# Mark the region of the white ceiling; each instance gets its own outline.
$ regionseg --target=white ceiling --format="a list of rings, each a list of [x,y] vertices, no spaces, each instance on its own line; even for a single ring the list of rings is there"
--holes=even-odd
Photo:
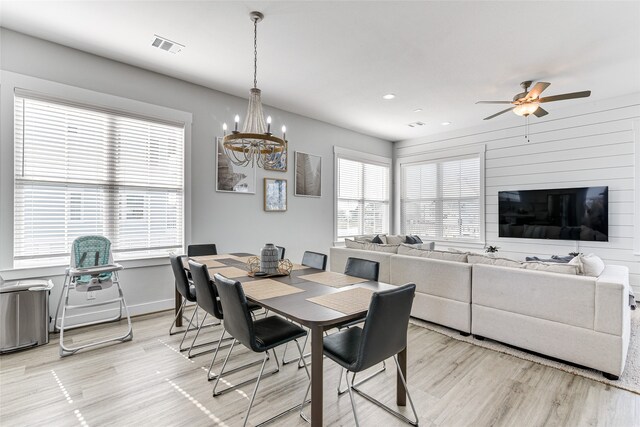
[[[252,83],[252,24],[247,14],[252,10],[260,10],[267,16],[258,28],[258,85],[263,91],[263,103],[392,141],[478,125],[483,118],[501,109],[497,105],[474,105],[477,100],[508,100],[519,91],[519,83],[526,79],[552,82],[545,95],[591,89],[592,101],[640,91],[640,2],[531,2],[315,1],[286,2],[268,1],[13,1],[1,0],[0,26],[246,98]],[[154,33],[184,44],[187,48],[175,55],[150,47]],[[552,118],[554,110],[590,100],[580,99],[545,105]],[[382,95],[393,91],[397,96],[393,101],[382,100]],[[408,122],[423,121],[428,125],[410,129]],[[439,125],[444,121],[454,122],[449,128]],[[505,120],[506,114],[493,120]]]

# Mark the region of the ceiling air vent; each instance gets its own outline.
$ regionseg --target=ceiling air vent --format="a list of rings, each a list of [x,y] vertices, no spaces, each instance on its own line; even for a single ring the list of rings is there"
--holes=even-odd
[[[152,42],[152,46],[174,54],[180,52],[185,46],[181,44],[167,39],[158,35],[154,35],[153,41]]]
[[[424,126],[425,124],[425,123],[420,121],[416,121],[416,122],[409,123],[408,126],[413,128],[414,127]]]

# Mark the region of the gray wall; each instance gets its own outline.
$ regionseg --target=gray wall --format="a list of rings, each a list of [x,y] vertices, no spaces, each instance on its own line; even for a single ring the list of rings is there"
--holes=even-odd
[[[215,242],[222,252],[244,251],[257,252],[267,241],[286,247],[288,259],[299,262],[303,251],[308,249],[327,253],[333,241],[334,196],[333,191],[333,145],[392,158],[392,146],[390,142],[367,136],[322,122],[265,106],[266,113],[272,116],[277,129],[286,124],[290,151],[289,168],[287,173],[258,170],[256,195],[219,193],[215,191],[214,140],[221,132],[223,122],[231,123],[235,113],[246,114],[247,100],[183,81],[7,30],[3,28],[0,37],[0,66],[3,70],[192,113],[191,151],[190,155],[191,181],[187,185],[191,200],[190,217],[186,218],[189,242]],[[173,283],[168,266],[139,267],[136,276],[132,270],[122,276],[131,305],[140,307],[133,312],[143,312],[166,305],[170,301]],[[322,198],[293,197],[294,179],[293,151],[302,151],[322,156]],[[288,211],[283,213],[264,213],[262,184],[264,176],[289,179]],[[45,276],[54,273],[51,269],[8,273],[11,263],[5,247],[12,243],[12,236],[3,234],[0,238],[5,244],[0,247],[0,268],[5,279],[35,275]],[[1,159],[0,189],[12,184],[12,163]],[[13,145],[12,133],[3,131],[0,143],[4,153],[11,153]],[[5,224],[13,219],[3,215],[0,221]],[[12,123],[5,120],[1,126],[12,128]],[[132,269],[140,264],[131,263]]]
[[[573,251],[597,254],[608,264],[626,265],[630,271],[630,282],[638,296],[640,288],[640,93],[598,101],[583,100],[563,105],[559,102],[545,107],[551,114],[541,119],[530,117],[530,143],[524,137],[525,119],[511,114],[474,128],[454,131],[423,138],[403,141],[394,144],[395,174],[399,177],[400,164],[413,161],[421,155],[449,154],[485,146],[485,216],[486,244],[500,246],[500,255],[524,260],[529,255],[548,257],[553,254],[566,254]],[[609,242],[505,238],[498,238],[498,192],[505,190],[582,187],[588,186],[609,186]],[[399,188],[395,188],[396,228],[400,225],[399,206]],[[440,241],[436,247],[461,246]],[[470,249],[482,251],[482,245]]]

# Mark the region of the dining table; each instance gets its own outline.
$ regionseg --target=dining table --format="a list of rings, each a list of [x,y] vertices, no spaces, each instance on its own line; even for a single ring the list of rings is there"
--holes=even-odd
[[[370,293],[396,288],[389,284],[357,278],[340,273],[324,271],[298,264],[293,264],[290,274],[268,277],[253,277],[250,273],[249,261],[253,255],[247,252],[190,257],[195,261],[206,264],[212,277],[216,272],[243,284],[247,300],[258,304],[271,312],[276,313],[309,329],[311,337],[311,412],[310,420],[313,427],[323,426],[323,340],[324,332],[343,324],[365,316],[369,305],[363,298],[370,299]],[[406,391],[399,373],[396,382],[396,402],[398,406],[406,406]],[[397,355],[400,368],[406,379],[407,347]],[[180,294],[176,293],[176,316],[179,311]],[[188,268],[186,256],[183,264]],[[335,297],[338,292],[347,292]]]

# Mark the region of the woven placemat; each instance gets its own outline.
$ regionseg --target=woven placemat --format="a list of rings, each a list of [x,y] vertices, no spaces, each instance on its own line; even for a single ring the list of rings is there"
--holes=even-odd
[[[234,267],[224,267],[220,268],[210,268],[208,273],[212,276],[217,273],[222,275],[228,278],[234,278],[243,277],[247,275],[247,271]]]
[[[216,260],[210,259],[197,260],[195,256],[192,260],[201,264],[205,265],[209,268],[214,268],[225,267],[226,265]],[[185,269],[189,269],[189,267],[188,263],[189,259],[188,258],[184,258],[183,260],[183,264]]]
[[[359,283],[365,282],[368,280],[364,279],[346,275],[341,273],[329,272],[322,272],[320,273],[315,273],[307,275],[300,276],[300,278],[310,281],[333,287],[338,288]]]
[[[233,259],[234,259],[241,262],[246,263],[251,258],[253,258],[253,256],[234,256]]]
[[[234,255],[226,254],[219,254],[215,255],[206,255],[190,257],[194,260],[201,263],[208,260],[230,259],[237,259],[238,257]]]
[[[304,265],[293,263],[292,271],[307,269],[312,268]]]
[[[349,315],[365,311],[367,312],[373,292],[371,289],[357,287],[352,289],[310,298],[306,300],[340,312],[344,314]]]
[[[258,301],[302,292],[304,290],[270,279],[263,279],[245,283],[242,284],[245,294]]]

